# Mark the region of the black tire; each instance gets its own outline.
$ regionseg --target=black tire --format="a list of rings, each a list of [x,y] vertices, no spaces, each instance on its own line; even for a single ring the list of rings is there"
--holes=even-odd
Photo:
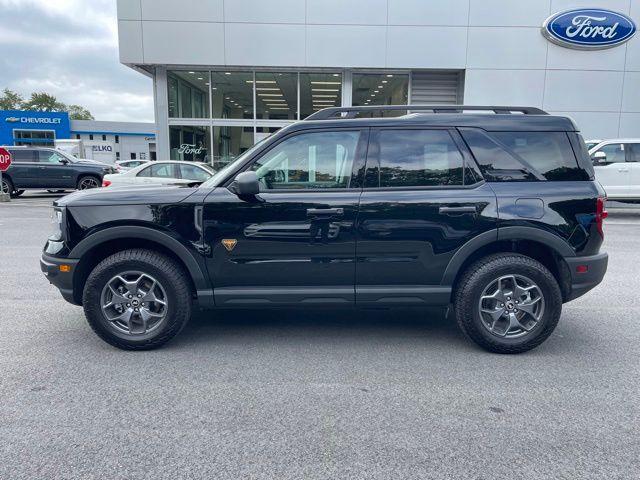
[[[83,190],[88,189],[97,188],[101,186],[101,181],[98,177],[91,175],[84,175],[78,179],[76,187],[77,190]],[[90,183],[94,186],[85,186]]]
[[[118,348],[128,350],[147,350],[160,347],[179,333],[191,317],[192,301],[192,293],[187,275],[182,267],[171,258],[153,251],[140,249],[133,249],[118,252],[108,257],[97,265],[87,279],[83,293],[83,307],[89,324],[98,336],[108,343]],[[125,333],[118,330],[103,312],[101,303],[103,290],[112,278],[127,271],[142,272],[157,279],[166,293],[167,308],[166,315],[158,327],[149,332],[137,334]]]
[[[505,252],[488,256],[479,260],[466,269],[458,283],[454,296],[454,307],[457,323],[466,336],[483,348],[492,352],[506,354],[522,353],[538,346],[548,338],[557,326],[562,310],[562,295],[558,284],[552,273],[538,261],[523,255]],[[529,278],[538,286],[543,298],[544,309],[538,322],[528,331],[515,338],[504,337],[492,332],[483,323],[480,312],[480,303],[483,292],[495,279],[511,275],[517,275]]]
[[[1,188],[0,192],[9,194],[11,198],[15,197],[14,185],[9,177],[3,175],[2,180]]]

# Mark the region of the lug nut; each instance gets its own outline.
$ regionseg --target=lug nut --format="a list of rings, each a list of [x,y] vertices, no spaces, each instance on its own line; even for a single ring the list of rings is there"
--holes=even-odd
[[[134,310],[135,312],[139,312],[139,308],[135,308]]]
[[[143,302],[142,301],[141,306],[145,306],[145,303]]]
[[[143,296],[141,294],[137,294],[137,297],[140,298]]]
[[[130,294],[126,297],[130,299],[132,298],[132,295]]]

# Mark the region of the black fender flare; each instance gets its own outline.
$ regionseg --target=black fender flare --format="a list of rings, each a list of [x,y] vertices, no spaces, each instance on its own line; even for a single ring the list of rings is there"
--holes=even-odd
[[[462,266],[471,255],[479,249],[496,241],[515,240],[529,240],[536,241],[545,245],[552,249],[561,257],[575,257],[576,254],[573,248],[564,240],[560,237],[550,232],[538,228],[522,226],[513,226],[509,227],[502,227],[484,232],[465,243],[454,255],[449,262],[442,278],[441,285],[452,286]]]
[[[181,243],[176,239],[166,233],[152,228],[140,226],[119,226],[104,229],[90,235],[81,241],[73,248],[69,254],[69,258],[79,259],[90,250],[108,241],[119,239],[142,239],[156,242],[164,246],[173,252],[183,263],[186,267],[200,296],[200,291],[206,296],[206,291],[210,291],[211,287],[206,274],[206,268],[204,264],[204,260],[198,261],[190,251]]]

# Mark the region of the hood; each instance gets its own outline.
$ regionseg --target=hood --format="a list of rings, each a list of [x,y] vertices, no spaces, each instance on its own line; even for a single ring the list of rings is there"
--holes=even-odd
[[[114,165],[89,159],[77,158],[74,162],[74,163],[87,165],[93,165],[101,167],[109,167],[114,168]]]
[[[196,187],[163,185],[155,186],[137,186],[130,186],[99,188],[74,192],[59,199],[54,202],[54,206],[91,206],[149,204],[158,204],[177,203],[184,200],[199,189]]]

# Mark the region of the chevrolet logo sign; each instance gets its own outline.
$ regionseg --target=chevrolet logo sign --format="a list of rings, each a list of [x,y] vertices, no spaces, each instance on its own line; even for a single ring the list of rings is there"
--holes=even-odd
[[[11,123],[15,123],[20,122],[20,118],[18,117],[7,117],[5,120],[6,122]]]

